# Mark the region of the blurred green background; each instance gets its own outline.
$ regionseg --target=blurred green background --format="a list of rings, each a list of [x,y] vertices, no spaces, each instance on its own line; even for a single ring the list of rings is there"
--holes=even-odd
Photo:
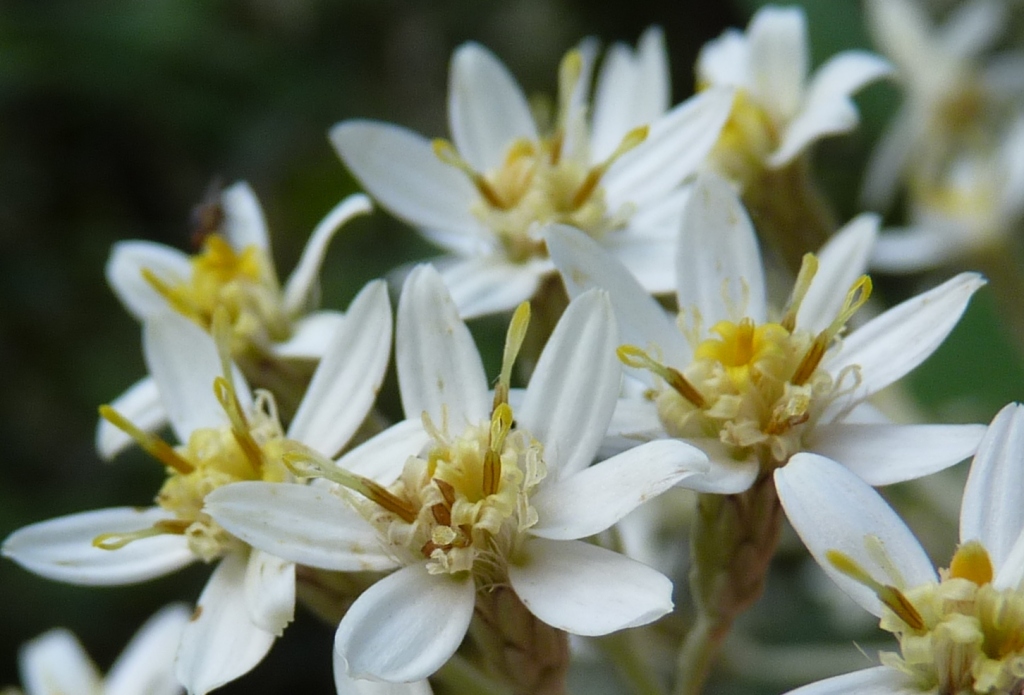
[[[445,94],[448,55],[461,41],[476,40],[495,50],[530,93],[553,93],[558,58],[584,35],[631,42],[652,22],[665,27],[677,102],[692,92],[692,66],[699,47],[728,26],[743,26],[758,3],[577,0],[438,1],[341,0],[1,0],[0,5],[0,432],[0,538],[24,524],[72,512],[124,504],[148,505],[164,474],[138,451],[103,464],[92,448],[97,408],[144,374],[138,327],[117,302],[104,280],[104,265],[112,242],[140,237],[187,249],[190,211],[213,181],[249,180],[265,207],[279,271],[288,274],[315,222],[343,196],[357,189],[325,138],[331,124],[352,117],[379,118],[434,136],[445,135]],[[17,683],[17,645],[54,626],[71,628],[104,670],[143,620],[168,600],[195,600],[209,570],[202,566],[138,587],[76,588],[38,579],[6,560],[0,563],[0,686]],[[987,297],[981,296],[951,341],[913,380],[926,412],[942,419],[987,421],[1004,402],[1024,397],[1024,378]],[[401,263],[434,253],[412,232],[380,212],[345,227],[331,247],[323,277],[323,305],[342,309],[364,283]],[[331,693],[330,657],[333,629],[302,613],[259,669],[219,693]],[[819,171],[844,220],[852,214],[861,163],[896,99],[895,88],[879,85],[864,92],[865,128],[821,147]],[[857,3],[851,0],[807,1],[815,65],[839,49],[867,45]],[[779,629],[778,603],[770,603],[763,630],[771,639],[808,639],[806,630]],[[894,299],[908,295],[913,283],[889,281],[881,289]],[[715,692],[778,692],[778,684],[758,690],[751,684]],[[484,333],[504,330],[500,321],[480,324]]]

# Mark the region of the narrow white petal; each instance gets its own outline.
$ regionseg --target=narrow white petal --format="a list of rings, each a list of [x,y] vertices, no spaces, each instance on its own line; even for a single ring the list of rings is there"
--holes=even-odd
[[[651,124],[647,139],[615,162],[603,178],[609,209],[619,209],[622,205],[631,204],[642,207],[661,198],[698,170],[715,144],[731,110],[734,94],[729,88],[713,88],[700,93],[683,102]]]
[[[327,251],[328,245],[339,228],[355,216],[367,214],[372,210],[372,204],[366,195],[356,194],[347,197],[337,204],[315,228],[305,246],[297,266],[290,275],[284,288],[283,299],[285,310],[290,314],[295,315],[300,313],[308,307],[311,293],[316,285],[322,263]]]
[[[396,365],[404,412],[408,418],[419,418],[425,411],[437,427],[446,422],[457,432],[468,423],[475,424],[486,418],[490,407],[487,382],[480,356],[473,339],[439,274],[431,265],[421,265],[411,272],[403,287],[399,302],[396,333]]]
[[[904,302],[873,319],[844,339],[838,351],[827,354],[823,366],[835,375],[848,366],[857,365],[862,379],[854,398],[863,399],[894,382],[916,367],[934,352],[958,322],[974,292],[986,283],[978,273],[962,273],[937,287]]]
[[[307,360],[319,360],[325,353],[328,345],[344,320],[343,312],[324,310],[311,313],[298,320],[293,326],[292,336],[284,342],[276,343],[271,346],[274,354],[278,357]]]
[[[466,319],[512,310],[522,302],[532,299],[543,277],[552,273],[549,261],[538,259],[521,264],[511,263],[502,257],[489,256],[473,258],[449,264],[439,271],[461,316]]]
[[[192,612],[183,604],[177,603],[165,607],[152,616],[137,632],[110,669],[104,683],[103,694],[109,695],[177,695],[182,690],[174,674],[174,661],[183,630]]]
[[[368,284],[353,301],[345,318],[320,362],[288,430],[288,436],[329,457],[336,455],[356,431],[373,405],[389,361],[392,336],[392,316],[385,281],[377,280]]]
[[[264,214],[256,195],[248,183],[241,180],[221,192],[221,203],[224,214],[223,230],[228,241],[235,250],[241,251],[250,246],[256,246],[264,250],[269,257],[271,253],[269,236]]]
[[[882,604],[872,590],[836,570],[825,556],[828,551],[836,550],[848,556],[876,580],[900,588],[909,588],[936,581],[937,575],[927,555],[905,524],[873,488],[840,464],[815,454],[800,453],[791,458],[786,465],[776,470],[774,476],[779,498],[791,523],[815,559],[844,592],[876,617],[882,614]]]
[[[963,251],[965,244],[961,237],[966,237],[970,232],[965,229],[961,232],[946,227],[938,228],[930,224],[910,227],[902,230],[891,228],[879,236],[872,255],[871,267],[879,271],[899,274],[916,272],[946,264]]]
[[[882,486],[914,479],[937,472],[962,461],[974,453],[985,431],[984,425],[912,425],[835,423],[816,426],[812,439],[805,450],[825,456],[844,465],[870,485]]]
[[[475,604],[475,587],[471,576],[456,578],[448,574],[430,575],[424,563],[408,566],[386,577],[372,586],[355,601],[341,621],[335,637],[335,651],[346,662],[348,676],[355,678],[368,678],[397,682],[413,682],[430,676],[452,656],[466,634]]]
[[[817,255],[819,263],[818,270],[798,310],[796,326],[815,334],[824,329],[835,319],[842,306],[849,288],[866,271],[869,259],[876,240],[880,219],[876,214],[864,213],[853,219],[830,239]]]
[[[147,432],[154,432],[167,424],[167,415],[162,403],[156,383],[151,377],[147,376],[135,383],[108,405],[125,417],[137,427]],[[129,435],[113,425],[104,418],[100,418],[96,433],[96,446],[99,453],[104,459],[109,460],[133,443],[134,439]]]
[[[395,215],[414,225],[446,229],[470,235],[476,234],[481,227],[469,209],[478,196],[477,191],[463,173],[437,158],[429,141],[413,132],[393,125],[368,121],[353,120],[340,123],[331,129],[330,138],[340,156],[352,173],[375,199]]]
[[[807,685],[788,692],[786,695],[918,695],[923,692],[911,677],[889,666],[878,666],[830,678]]]
[[[907,80],[919,79],[930,67],[934,69],[938,48],[932,38],[931,24],[922,6],[911,0],[868,0],[865,5],[869,28],[875,42],[885,54],[896,63]]]
[[[603,240],[603,245],[607,252],[618,260],[638,281],[648,294],[670,295],[675,289],[675,232],[668,238],[641,237],[633,234],[632,224],[622,236],[614,235]],[[677,224],[672,232],[679,230]]]
[[[761,8],[750,21],[747,31],[750,48],[750,65],[753,94],[775,119],[785,121],[793,116],[800,104],[808,68],[808,54],[806,17],[802,8],[766,6]]]
[[[917,119],[911,112],[908,106],[904,105],[890,121],[871,153],[864,174],[860,200],[863,206],[872,210],[883,212],[889,209],[897,192],[901,175],[905,169],[913,148],[914,139],[917,128]]]
[[[251,549],[246,567],[244,583],[245,600],[250,620],[261,629],[278,637],[282,635],[285,627],[294,619],[295,599],[295,564],[257,549]]]
[[[1000,565],[996,565],[997,570],[992,585],[998,589],[1012,588],[1018,591],[1024,589],[1024,533],[1021,533],[1005,557]]]
[[[667,577],[647,566],[612,551],[580,541],[565,541],[531,538],[525,544],[521,555],[508,568],[511,586],[525,606],[541,620],[552,626],[573,634],[596,636],[649,623],[672,611],[672,583]]]
[[[832,58],[818,70],[807,92],[806,100],[800,111],[786,129],[779,147],[768,159],[769,166],[778,167],[786,165],[815,141],[825,136],[849,131],[859,123],[859,113],[849,96],[864,85],[892,73],[892,67],[887,61],[873,54],[860,51],[847,51]]]
[[[393,683],[352,678],[348,676],[344,659],[334,651],[333,660],[333,670],[337,695],[432,695],[433,691],[426,679],[408,683]]]
[[[749,44],[745,35],[737,29],[731,28],[725,30],[720,37],[705,44],[699,52],[696,70],[699,84],[741,87],[748,88],[751,80],[749,65],[750,65]]]
[[[973,58],[991,47],[1006,29],[1008,19],[1005,5],[997,0],[970,0],[954,7],[944,23],[938,39],[945,50],[955,56],[965,59]]]
[[[1002,409],[993,420],[977,451],[964,490],[960,518],[960,541],[980,540],[987,550],[996,568],[1001,567],[1024,528],[1024,507],[1021,503],[1021,492],[1024,488],[1024,427],[1024,405],[1010,404]]]
[[[19,663],[21,679],[27,695],[91,695],[103,690],[98,670],[74,635],[63,628],[51,630],[25,644],[19,651]]]
[[[393,483],[400,475],[408,457],[418,455],[431,439],[424,429],[421,418],[415,417],[396,424],[343,455],[337,462],[340,467],[386,485]]]
[[[348,502],[340,498],[327,487],[283,483],[241,482],[219,488],[206,497],[205,511],[227,530],[246,543],[274,556],[307,566],[340,571],[380,571],[394,568],[395,562],[382,546],[379,534]]]
[[[766,305],[763,266],[753,226],[736,193],[728,182],[715,174],[705,173],[698,178],[688,202],[679,239],[676,259],[678,300],[680,308],[685,312],[697,311],[706,331],[720,320],[750,317],[758,324],[765,321]]]
[[[563,314],[542,353],[528,387],[521,409],[516,413],[520,427],[531,433],[544,447],[544,458],[550,475],[556,480],[580,470],[590,464],[604,435],[614,410],[621,382],[621,368],[615,353],[618,342],[618,331],[607,294],[598,290],[592,290],[573,300]]]
[[[607,290],[618,323],[622,342],[635,345],[648,350],[654,349],[667,364],[679,367],[690,363],[691,351],[689,345],[668,314],[640,285],[627,269],[586,234],[572,227],[561,225],[551,225],[545,235],[550,255],[561,275],[569,296],[573,298],[594,287]]]
[[[760,469],[755,457],[751,456],[744,460],[737,460],[732,451],[716,438],[701,438],[688,440],[708,456],[710,465],[707,472],[689,477],[681,481],[679,486],[702,493],[721,494],[736,494],[749,489],[756,479]]]
[[[222,373],[221,362],[212,337],[191,321],[176,313],[164,312],[145,322],[143,329],[143,349],[147,365],[160,393],[160,397],[179,442],[186,442],[195,429],[221,426],[228,423],[226,412],[215,395],[214,382]],[[244,406],[251,402],[251,397],[244,379],[236,368],[233,381],[240,400]]]
[[[512,75],[496,56],[483,46],[472,42],[461,45],[455,52],[451,61],[448,104],[450,127],[455,146],[461,155],[476,171],[487,172],[500,166],[509,147],[518,139],[536,140],[537,133],[528,101]]]
[[[707,456],[698,449],[678,440],[664,439],[643,444],[567,477],[549,482],[547,478],[530,500],[539,517],[538,523],[530,528],[530,533],[539,537],[560,540],[583,538],[603,531],[644,502],[655,497],[687,478],[707,470]]]
[[[193,617],[184,630],[175,666],[178,679],[192,695],[203,695],[247,673],[259,663],[269,650],[276,638],[273,634],[258,627],[251,621],[246,603],[245,580],[248,552],[233,552],[224,557],[212,574],[199,598]]]
[[[620,398],[617,402],[613,416],[608,428],[608,436],[618,436],[635,437],[642,442],[643,435],[660,435],[663,431],[657,411],[657,407],[654,402],[643,398]]]
[[[134,541],[117,550],[105,550],[93,546],[93,539],[103,534],[131,533],[152,528],[156,522],[174,518],[172,514],[158,507],[145,509],[122,507],[78,513],[26,526],[12,533],[3,543],[2,554],[30,571],[49,579],[83,585],[117,585],[141,582],[170,573],[196,560],[183,536],[163,534]]]
[[[157,243],[145,241],[125,241],[115,243],[105,269],[107,281],[127,310],[137,319],[141,321],[154,314],[168,309],[167,301],[143,278],[143,269],[151,271],[155,276],[171,284],[185,282],[191,277],[192,269],[188,256],[176,249]]]

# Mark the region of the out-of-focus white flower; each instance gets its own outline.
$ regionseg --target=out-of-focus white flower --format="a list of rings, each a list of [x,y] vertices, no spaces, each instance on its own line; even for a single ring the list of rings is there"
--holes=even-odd
[[[285,457],[290,451],[316,451],[333,456],[344,446],[368,413],[387,367],[391,337],[391,311],[383,281],[368,285],[355,300],[334,334],[286,433],[279,423],[272,394],[260,390],[253,395],[240,372],[228,362],[227,326],[216,328],[220,350],[212,337],[188,319],[170,312],[150,317],[144,324],[143,336],[146,361],[181,446],[173,447],[156,436],[142,431],[114,409],[103,407],[104,416],[126,431],[167,468],[168,477],[151,508],[121,507],[74,514],[24,527],[5,539],[2,553],[33,572],[55,580],[84,585],[115,585],[139,582],[169,573],[197,560],[217,563],[182,637],[177,659],[177,676],[193,695],[201,695],[247,672],[259,662],[294,615],[294,563],[251,547],[228,532],[202,511],[205,496],[222,485],[241,480],[293,481]],[[387,568],[393,564],[369,551],[360,558],[365,568]]]
[[[342,318],[338,311],[311,311],[316,301],[319,269],[332,236],[348,219],[371,211],[370,201],[363,195],[351,195],[336,206],[314,229],[299,261],[282,290],[273,262],[267,228],[260,204],[248,184],[240,182],[224,190],[213,208],[207,211],[209,229],[202,229],[202,251],[192,256],[162,244],[146,241],[123,241],[115,244],[106,268],[107,280],[126,309],[141,322],[171,308],[208,331],[217,308],[226,309],[231,325],[231,354],[244,367],[247,359],[320,360]],[[167,413],[152,379],[146,377],[132,386],[111,404],[145,431],[155,431],[167,423]],[[101,419],[97,432],[97,450],[108,459],[133,441],[124,433]]]
[[[965,147],[939,172],[921,172],[910,181],[910,221],[906,228],[889,230],[879,238],[870,263],[875,269],[890,272],[913,272],[938,266],[999,248],[1016,227],[1024,210],[1024,118],[1015,120],[994,146]]]
[[[667,64],[660,30],[648,30],[635,53],[621,44],[612,48],[599,76],[590,121],[586,96],[592,58],[585,49],[569,51],[560,68],[557,113],[550,125],[537,122],[519,85],[494,55],[478,44],[465,44],[456,51],[451,62],[449,93],[449,126],[453,142],[431,141],[398,126],[362,120],[344,121],[331,130],[331,140],[350,171],[383,206],[453,255],[439,267],[464,318],[511,309],[534,294],[543,278],[553,270],[538,230],[547,222],[564,222],[581,228],[623,261],[652,293],[671,290],[671,242],[683,196],[678,185],[700,167],[717,138],[732,102],[732,90],[710,90],[669,110]]]
[[[408,418],[345,455],[337,462],[308,462],[322,475],[360,493],[250,482],[227,486],[210,495],[206,508],[215,519],[247,542],[306,565],[335,568],[364,553],[387,553],[401,569],[373,585],[355,601],[340,623],[335,640],[336,656],[349,676],[403,682],[426,678],[447,661],[465,636],[479,592],[508,586],[531,613],[546,624],[574,634],[598,635],[651,622],[671,610],[671,582],[656,570],[579,539],[602,532],[644,501],[705,468],[707,458],[695,448],[677,441],[655,442],[590,466],[605,433],[620,387],[621,369],[613,355],[618,333],[606,295],[591,292],[571,301],[544,349],[522,401],[514,411],[507,398],[511,371],[528,323],[528,305],[522,305],[512,319],[499,380],[492,397],[477,349],[436,269],[421,265],[410,274],[403,289],[397,320],[396,359],[404,411]]]
[[[96,667],[75,637],[66,629],[53,629],[25,644],[19,652],[19,666],[25,695],[178,695],[184,691],[174,675],[174,658],[182,632],[188,621],[190,612],[184,605],[176,604],[165,607],[149,619],[135,635],[113,665],[105,678],[101,677]]]
[[[690,477],[684,484],[704,492],[736,494],[798,452],[809,451],[835,458],[874,486],[925,476],[972,455],[985,428],[979,425],[899,425],[866,421],[860,410],[864,400],[913,369],[934,351],[958,321],[973,293],[985,283],[977,274],[965,273],[884,313],[840,339],[848,321],[871,293],[870,279],[862,274],[877,232],[878,218],[869,214],[854,219],[815,256],[808,253],[790,299],[781,315],[770,317],[762,263],[752,225],[730,184],[708,173],[697,180],[685,213],[677,251],[678,324],[608,255],[571,227],[553,227],[547,235],[549,248],[571,296],[594,286],[608,290],[627,345],[618,349],[622,358],[649,389],[647,398],[622,401],[611,431],[646,439],[669,436],[684,438],[707,452],[713,465],[707,476]]]
[[[793,525],[819,563],[841,588],[868,611],[881,618],[881,628],[897,635],[901,653],[881,653],[882,665],[826,680],[792,691],[801,695],[901,693],[984,693],[1016,695],[1024,684],[1024,505],[1019,504],[1024,480],[1024,406],[1010,404],[997,415],[978,450],[965,488],[960,518],[960,544],[947,569],[937,571],[909,529],[877,493],[854,475],[826,458],[802,453],[774,474],[779,496]]]
[[[697,63],[697,77],[700,88],[728,86],[738,90],[731,114],[711,158],[714,165],[724,175],[743,186],[761,170],[785,167],[821,137],[850,131],[859,123],[859,114],[850,96],[865,85],[889,74],[892,68],[884,59],[864,51],[846,51],[834,56],[808,78],[809,57],[806,16],[800,7],[782,8],[768,5],[759,9],[752,18],[745,34],[731,28],[702,48]]]
[[[933,179],[948,166],[949,158],[959,159],[962,148],[976,149],[987,140],[986,132],[1005,130],[1006,121],[1013,118],[1012,105],[1024,91],[1024,54],[1008,51],[983,62],[982,56],[1002,33],[1009,19],[1005,3],[998,0],[967,0],[952,12],[943,26],[935,27],[916,0],[868,0],[865,5],[869,28],[880,49],[895,63],[900,81],[905,90],[905,101],[874,151],[864,179],[862,198],[870,208],[887,209],[904,175],[913,187],[915,178]],[[951,167],[954,171],[962,165],[954,162]]]

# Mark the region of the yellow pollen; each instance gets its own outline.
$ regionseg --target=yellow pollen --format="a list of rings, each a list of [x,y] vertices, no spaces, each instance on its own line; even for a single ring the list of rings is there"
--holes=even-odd
[[[991,561],[986,549],[978,540],[972,540],[961,545],[954,554],[949,569],[949,577],[966,579],[979,586],[987,584],[993,580],[994,573]]]
[[[747,383],[752,378],[751,369],[778,371],[768,365],[786,358],[784,346],[790,334],[780,324],[768,323],[756,327],[751,319],[745,317],[738,324],[727,321],[721,321],[711,328],[711,332],[718,335],[719,339],[712,338],[704,341],[696,348],[695,355],[696,359],[711,359],[725,367],[732,381],[738,388]]]

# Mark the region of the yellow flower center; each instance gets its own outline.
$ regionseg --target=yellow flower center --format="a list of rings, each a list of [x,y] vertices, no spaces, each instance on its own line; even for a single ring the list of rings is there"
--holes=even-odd
[[[730,180],[739,182],[742,189],[763,170],[768,156],[779,146],[779,134],[774,119],[750,95],[746,90],[741,89],[736,92],[732,110],[719,138],[709,157],[717,169]]]
[[[144,277],[168,302],[172,308],[209,331],[216,311],[222,308],[230,319],[232,355],[239,355],[252,348],[262,348],[273,342],[285,340],[291,335],[291,322],[284,308],[282,296],[273,266],[264,249],[253,244],[238,252],[218,233],[205,236],[202,251],[191,258],[192,274],[185,280],[163,278],[147,268],[143,272]]]
[[[749,318],[719,322],[710,329],[711,336],[696,344],[693,361],[682,370],[662,364],[638,347],[626,345],[619,348],[619,358],[628,366],[646,369],[660,377],[664,384],[649,395],[656,401],[662,426],[670,436],[683,438],[715,437],[732,448],[741,459],[753,452],[766,470],[782,464],[802,448],[802,441],[813,423],[835,396],[840,380],[818,366],[832,341],[870,294],[870,281],[865,275],[850,288],[844,305],[831,325],[816,335],[795,326],[796,313],[817,268],[816,258],[807,254],[790,305],[781,321],[757,325]]]
[[[574,120],[570,100],[581,76],[582,56],[573,50],[563,60],[559,75],[561,104],[557,128],[551,135],[536,140],[520,139],[509,144],[503,163],[491,171],[479,172],[461,158],[450,143],[440,140],[434,142],[435,152],[440,159],[464,172],[477,189],[479,196],[471,211],[494,235],[510,261],[523,264],[533,258],[547,256],[545,245],[536,232],[544,223],[562,223],[574,226],[597,238],[623,226],[630,211],[624,210],[609,214],[600,182],[607,170],[618,158],[644,141],[648,131],[645,125],[626,134],[619,146],[604,162],[591,164],[585,123]],[[566,134],[569,129],[581,136],[573,139],[577,146],[566,148]]]

